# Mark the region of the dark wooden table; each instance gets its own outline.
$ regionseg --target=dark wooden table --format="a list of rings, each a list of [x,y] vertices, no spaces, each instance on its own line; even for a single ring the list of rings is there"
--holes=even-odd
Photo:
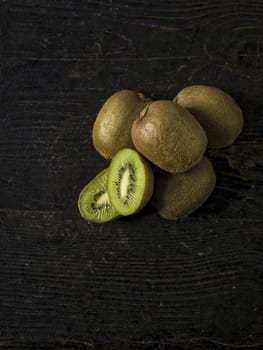
[[[0,347],[15,349],[203,349],[260,348],[263,343],[263,267],[262,182],[263,144],[262,140],[263,118],[263,4],[262,0],[244,1],[190,1],[106,0],[102,1],[44,0],[1,0],[1,86],[0,171]],[[138,90],[154,99],[165,98],[171,99],[182,87],[197,83],[214,85],[227,91],[238,101],[244,111],[245,123],[244,131],[235,144],[227,149],[207,152],[217,171],[218,180],[216,189],[209,201],[197,212],[184,220],[173,222],[163,220],[149,207],[136,216],[101,225],[88,223],[80,218],[76,204],[80,189],[108,164],[94,150],[91,139],[91,130],[97,112],[106,98],[116,91],[125,88]]]

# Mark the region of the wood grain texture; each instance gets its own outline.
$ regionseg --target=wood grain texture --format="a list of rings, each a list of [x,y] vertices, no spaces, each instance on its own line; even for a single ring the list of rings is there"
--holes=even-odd
[[[57,212],[7,211],[1,213],[1,224],[4,229],[1,238],[1,246],[6,246],[1,255],[1,289],[2,311],[5,316],[1,321],[2,341],[9,341],[18,331],[20,341],[43,342],[52,341],[58,343],[74,341],[95,345],[98,341],[107,346],[113,345],[119,348],[146,342],[154,344],[158,341],[169,344],[202,338],[233,342],[238,339],[238,344],[252,344],[263,336],[258,312],[262,309],[262,249],[258,249],[261,239],[260,222],[246,219],[239,223],[234,219],[225,220],[194,218],[183,220],[172,225],[149,214],[139,215],[135,218],[123,219],[110,225],[88,225],[78,217],[78,213],[66,216]]]
[[[263,346],[263,307],[262,180],[263,146],[262,137],[263,99],[263,4],[260,0],[222,1],[141,1],[5,0],[0,3],[1,39],[0,198],[0,344],[3,348],[96,349],[207,349],[254,348]],[[216,189],[207,203],[190,217],[178,222],[170,222],[160,219],[150,206],[136,216],[105,225],[95,225],[84,222],[77,213],[76,202],[80,189],[108,163],[96,154],[91,141],[91,129],[97,113],[104,100],[114,92],[124,88],[135,89],[154,99],[173,98],[182,87],[197,83],[214,85],[227,91],[237,100],[244,112],[245,122],[244,131],[233,146],[222,150],[211,150],[207,153],[216,168],[218,180]]]

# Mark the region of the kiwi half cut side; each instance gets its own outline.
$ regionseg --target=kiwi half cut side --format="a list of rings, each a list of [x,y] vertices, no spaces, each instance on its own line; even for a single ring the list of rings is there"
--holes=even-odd
[[[78,207],[81,215],[85,220],[97,223],[102,223],[110,221],[116,219],[119,215],[113,206],[110,200],[109,196],[107,192],[106,187],[108,172],[108,167],[102,171],[92,180],[84,187],[80,193],[78,201]]]
[[[153,193],[154,180],[153,173],[151,166],[137,151],[129,148],[125,148],[117,153],[113,158],[109,167],[107,186],[107,190],[112,203],[117,211],[124,216],[130,215],[136,213],[144,207],[150,199]]]

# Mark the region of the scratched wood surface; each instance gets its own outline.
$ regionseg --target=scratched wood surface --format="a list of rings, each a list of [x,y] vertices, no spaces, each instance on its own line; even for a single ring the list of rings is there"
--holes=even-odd
[[[263,227],[262,223],[263,101],[263,1],[206,1],[144,1],[2,0],[0,4],[1,48],[0,191],[0,344],[3,348],[32,349],[203,349],[260,348],[263,344]],[[90,224],[80,218],[76,205],[79,190],[99,171],[109,164],[94,151],[91,140],[91,129],[97,112],[105,99],[115,91],[125,88],[138,90],[154,99],[171,98],[183,87],[195,83],[215,85],[229,92],[241,105],[245,118],[244,131],[235,144],[227,149],[207,152],[217,171],[218,180],[216,189],[207,203],[193,215],[177,222],[164,221],[149,207],[136,216],[101,225]]]

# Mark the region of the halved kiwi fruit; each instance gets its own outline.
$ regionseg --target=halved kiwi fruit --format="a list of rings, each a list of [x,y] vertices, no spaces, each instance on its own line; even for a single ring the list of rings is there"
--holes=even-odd
[[[214,189],[216,182],[216,176],[212,164],[205,156],[199,164],[188,171],[181,174],[173,174],[165,172],[160,169],[156,171],[155,178],[155,187],[153,196],[151,201],[154,207],[156,208],[159,215],[167,219],[174,220],[184,217],[192,213],[200,207],[208,198]]]
[[[131,137],[131,128],[134,120],[139,117],[139,114],[149,100],[141,93],[129,90],[122,90],[115,93],[107,99],[101,108],[97,116],[93,127],[92,136],[94,147],[105,159],[110,159],[120,150],[124,148],[134,148]]]
[[[112,204],[107,191],[106,186],[108,174],[108,167],[102,171],[92,180],[83,188],[79,196],[78,202],[78,206],[81,216],[86,220],[97,223],[102,223],[110,221],[116,219],[119,215],[116,210]]]
[[[144,207],[151,198],[153,191],[154,179],[152,170],[150,164],[135,150],[129,148],[125,148],[117,153],[113,158],[110,164],[108,173],[107,190],[112,203],[117,211],[124,216],[136,213]]]
[[[232,144],[242,131],[243,125],[243,114],[241,109],[232,97],[222,90],[212,86],[202,85],[194,85],[185,88],[180,91],[174,99],[174,101],[190,111],[196,118],[205,130],[208,138],[208,147],[215,148],[220,148],[228,146]]]

